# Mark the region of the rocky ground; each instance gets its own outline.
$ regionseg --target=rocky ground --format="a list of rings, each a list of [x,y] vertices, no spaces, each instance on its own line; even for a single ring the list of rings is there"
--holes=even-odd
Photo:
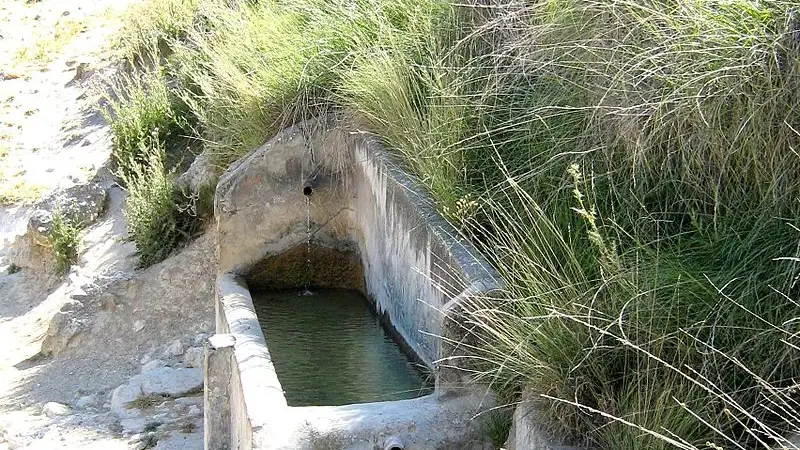
[[[96,86],[117,70],[108,45],[127,2],[110,0],[45,0],[38,2],[12,0],[0,2],[0,204],[0,295],[0,449],[202,449],[202,343],[213,326],[214,244],[212,236],[202,236],[173,258],[146,269],[138,269],[134,245],[126,240],[122,207],[125,195],[106,167],[111,144],[108,128],[96,112]],[[67,207],[77,207],[86,228],[80,233],[79,260],[65,275],[57,275],[47,240],[49,213]]]

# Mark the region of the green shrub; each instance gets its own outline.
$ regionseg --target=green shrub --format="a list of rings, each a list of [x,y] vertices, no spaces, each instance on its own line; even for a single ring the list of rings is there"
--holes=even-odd
[[[52,215],[51,232],[48,238],[52,251],[53,256],[55,260],[56,270],[59,274],[63,274],[67,272],[72,265],[77,261],[77,249],[79,242],[78,236],[80,231],[79,227],[71,224],[69,218],[65,218],[61,213],[57,212]]]
[[[113,140],[112,163],[121,178],[127,178],[131,170],[130,163],[142,161],[145,155],[141,154],[141,150],[157,144],[155,142],[165,143],[169,148],[178,147],[188,127],[188,121],[182,113],[175,97],[168,89],[165,70],[158,66],[148,71],[121,75],[105,98],[106,106],[101,111],[111,128]]]
[[[202,227],[201,219],[196,213],[196,199],[176,188],[174,172],[168,171],[164,165],[165,152],[162,145],[155,140],[155,144],[140,143],[139,153],[143,158],[139,160],[132,160],[125,164],[131,169],[122,176],[128,192],[124,208],[129,238],[136,244],[141,266],[146,267],[161,261],[166,258],[175,250],[190,240]]]

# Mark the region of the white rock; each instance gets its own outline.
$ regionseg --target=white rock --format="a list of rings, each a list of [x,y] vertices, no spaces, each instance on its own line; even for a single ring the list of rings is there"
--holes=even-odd
[[[177,186],[188,188],[192,193],[196,193],[202,188],[206,186],[211,186],[216,183],[216,175],[214,159],[209,152],[204,152],[196,156],[196,157],[186,172],[180,175],[176,180]]]
[[[145,448],[156,440],[156,435],[153,431],[145,433],[144,432],[140,433],[133,434],[128,441],[128,445],[132,448],[137,448],[139,443],[143,444]]]
[[[202,414],[202,412],[199,407],[195,405],[191,405],[188,410],[188,414],[192,416],[198,416]]]
[[[184,353],[184,348],[182,343],[178,338],[169,344],[164,351],[163,355],[168,358],[173,357],[178,357]]]
[[[203,387],[203,375],[200,369],[190,368],[179,368],[161,367],[138,376],[141,390],[145,395],[156,394],[175,398],[202,391]]]
[[[118,387],[113,391],[110,403],[111,409],[119,418],[124,419],[139,416],[139,411],[133,408],[128,408],[128,404],[136,399],[141,394],[141,390],[137,380],[132,379],[128,384],[124,384]]]
[[[85,311],[84,304],[76,300],[71,300],[62,305],[61,309],[55,314],[51,320],[46,334],[41,345],[41,351],[43,355],[57,355],[66,349],[73,341],[78,336],[89,326],[89,320]]]
[[[159,359],[156,359],[148,362],[142,366],[141,371],[141,373],[145,373],[156,369],[162,367],[164,367],[168,364],[164,361]]]
[[[46,416],[52,418],[58,416],[62,416],[70,414],[71,411],[69,407],[63,404],[55,402],[49,402],[43,405],[42,411]]]
[[[134,320],[133,328],[135,332],[139,332],[143,330],[145,326],[145,324],[143,320],[136,320],[135,322]]]
[[[183,360],[186,367],[202,368],[204,361],[204,348],[200,347],[191,347],[186,350]]]

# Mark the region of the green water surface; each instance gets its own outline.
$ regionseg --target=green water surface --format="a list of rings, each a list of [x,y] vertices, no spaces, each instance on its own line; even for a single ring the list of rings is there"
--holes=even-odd
[[[405,399],[417,397],[431,392],[431,387],[415,364],[411,362],[383,328],[364,297],[355,291],[337,290],[319,290],[310,295],[294,292],[257,292],[253,294],[255,309],[280,381],[290,406],[326,406]]]

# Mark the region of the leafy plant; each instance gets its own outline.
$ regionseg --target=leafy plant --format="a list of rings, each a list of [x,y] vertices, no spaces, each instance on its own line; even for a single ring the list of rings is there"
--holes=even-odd
[[[48,238],[50,243],[56,266],[56,271],[61,274],[66,273],[69,269],[77,260],[77,249],[79,242],[79,236],[80,228],[71,223],[68,217],[64,217],[60,212],[55,212],[52,217],[50,234]]]
[[[152,144],[140,143],[138,154],[143,156],[138,160],[129,160],[125,165],[131,169],[122,175],[128,194],[124,208],[129,237],[136,243],[141,265],[147,267],[164,259],[198,232],[202,224],[196,213],[196,199],[176,188],[174,172],[168,171],[164,166],[164,150],[159,141]]]

